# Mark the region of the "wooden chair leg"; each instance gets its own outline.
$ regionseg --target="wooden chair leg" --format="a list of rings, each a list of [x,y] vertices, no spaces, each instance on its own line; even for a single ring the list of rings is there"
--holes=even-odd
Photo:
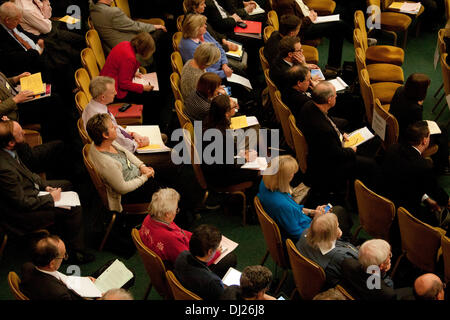
[[[274,295],[277,295],[279,292],[286,279],[288,274],[288,271],[289,270],[285,269],[277,287],[274,293]]]
[[[99,251],[102,251],[108,237],[112,229],[114,223],[116,219],[117,214],[115,213],[113,213],[111,220],[108,226],[104,237],[99,248]]]
[[[143,300],[147,300],[150,293],[152,289],[152,283],[150,282],[147,289]]]
[[[270,252],[269,251],[268,249],[267,249],[265,254],[260,264],[262,267],[266,261],[268,257]]]
[[[405,250],[398,258],[394,267],[391,274],[391,279],[394,279],[394,277],[396,273],[398,267],[401,260],[406,254]]]
[[[6,246],[8,237],[7,234],[4,234],[3,240],[0,248],[0,259],[2,258],[4,250]]]
[[[408,29],[406,29],[404,33],[403,46],[403,50],[406,50],[407,38],[408,33]]]

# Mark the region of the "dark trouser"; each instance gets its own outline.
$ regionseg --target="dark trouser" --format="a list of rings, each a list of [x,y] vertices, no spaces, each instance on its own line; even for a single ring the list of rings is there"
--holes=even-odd
[[[323,23],[317,24],[312,24],[307,27],[303,34],[302,38],[305,40],[310,40],[322,37],[325,37],[329,39],[328,62],[329,66],[337,68],[341,67],[342,54],[343,44],[345,34],[348,30],[347,26],[344,22],[340,20],[341,21]]]
[[[122,195],[122,201],[121,199],[122,204],[145,203],[150,203],[152,196],[152,194],[158,190],[159,188],[159,184],[154,178],[150,178],[141,186],[135,190],[128,193],[124,195]]]
[[[237,257],[235,253],[231,252],[224,257],[216,264],[212,264],[209,266],[210,270],[214,272],[215,274],[221,278],[223,278],[226,273],[230,267],[236,268],[237,264]]]
[[[129,91],[125,97],[120,99],[116,97],[115,102],[125,102],[130,103],[139,104],[143,105],[143,124],[150,125],[162,125],[160,122],[162,109],[163,107],[161,103],[161,96],[159,92],[155,91],[146,92],[138,93]]]

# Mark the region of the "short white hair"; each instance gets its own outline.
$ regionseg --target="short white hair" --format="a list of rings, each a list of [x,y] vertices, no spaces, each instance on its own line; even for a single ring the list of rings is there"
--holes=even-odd
[[[101,298],[101,300],[134,300],[134,299],[130,292],[122,288],[119,288],[115,289],[111,289],[104,293],[104,294]]]
[[[110,84],[115,85],[115,81],[113,78],[104,76],[97,76],[92,79],[89,86],[89,90],[93,98],[95,99],[107,91],[107,84]]]
[[[3,20],[7,18],[15,18],[22,14],[23,10],[14,3],[12,2],[8,1],[3,3],[0,7],[0,19]]]
[[[162,188],[153,194],[151,202],[149,206],[149,211],[150,215],[157,218],[161,218],[167,213],[176,211],[178,207],[178,202],[180,198],[179,193],[175,189],[171,188]]]
[[[362,244],[359,250],[359,261],[365,270],[370,266],[374,265],[379,266],[383,263],[388,259],[391,252],[391,248],[390,244],[386,241],[382,239],[374,239],[366,241]]]

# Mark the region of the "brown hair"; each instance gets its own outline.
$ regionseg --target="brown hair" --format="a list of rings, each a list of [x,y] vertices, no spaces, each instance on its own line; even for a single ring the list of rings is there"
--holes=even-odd
[[[147,57],[152,55],[155,51],[155,43],[153,37],[147,32],[141,32],[131,39],[130,43],[133,48],[135,52],[143,57]]]
[[[110,115],[106,113],[98,113],[100,114],[96,114],[89,119],[86,125],[86,130],[88,134],[93,141],[95,145],[99,146],[103,141],[104,140],[103,133],[104,133],[108,132],[107,121],[112,121]]]
[[[412,73],[408,78],[405,83],[404,88],[405,96],[409,99],[416,101],[421,101],[425,99],[427,92],[427,90],[432,80],[425,74],[419,73]]]
[[[0,121],[0,148],[3,148],[7,147],[10,141],[14,141],[13,128],[13,121],[11,120],[8,120],[4,121]]]
[[[203,74],[202,74],[197,83],[197,91],[202,94],[205,98],[211,98],[213,95],[215,91],[221,84],[221,78],[216,74],[211,72],[207,72]]]
[[[326,214],[318,215],[314,217],[309,228],[307,232],[307,241],[309,245],[315,248],[318,248],[319,244],[330,244],[337,239],[339,235],[338,228],[338,220],[335,214],[331,213]]]

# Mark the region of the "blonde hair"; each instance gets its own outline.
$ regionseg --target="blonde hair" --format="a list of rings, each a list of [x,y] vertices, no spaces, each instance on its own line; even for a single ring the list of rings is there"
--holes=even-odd
[[[214,64],[218,61],[219,61],[221,54],[219,49],[214,43],[208,42],[204,42],[197,47],[194,53],[194,59],[199,66],[202,67],[206,68]]]
[[[156,192],[152,195],[152,199],[148,209],[151,216],[159,219],[163,218],[166,213],[176,211],[178,207],[178,202],[180,198],[179,193],[175,189],[171,188],[162,188]]]
[[[319,244],[329,244],[331,248],[332,242],[336,240],[339,236],[338,225],[338,220],[336,215],[332,213],[328,213],[326,214],[318,215],[314,217],[309,228],[307,232],[307,241],[309,245],[315,248],[319,248]]]
[[[372,265],[379,266],[383,263],[388,259],[391,252],[391,248],[390,244],[386,241],[382,239],[374,239],[366,241],[362,244],[359,250],[359,261],[365,270]]]
[[[182,26],[182,30],[183,38],[196,38],[198,34],[199,29],[205,24],[207,20],[206,16],[199,14],[188,14],[185,18]]]
[[[273,158],[270,162],[268,168],[265,173],[273,172],[273,174],[267,174],[263,175],[263,181],[267,189],[271,191],[279,191],[285,193],[292,193],[292,189],[290,185],[290,182],[292,179],[291,175],[296,173],[298,171],[299,167],[296,159],[289,155],[284,155]]]

